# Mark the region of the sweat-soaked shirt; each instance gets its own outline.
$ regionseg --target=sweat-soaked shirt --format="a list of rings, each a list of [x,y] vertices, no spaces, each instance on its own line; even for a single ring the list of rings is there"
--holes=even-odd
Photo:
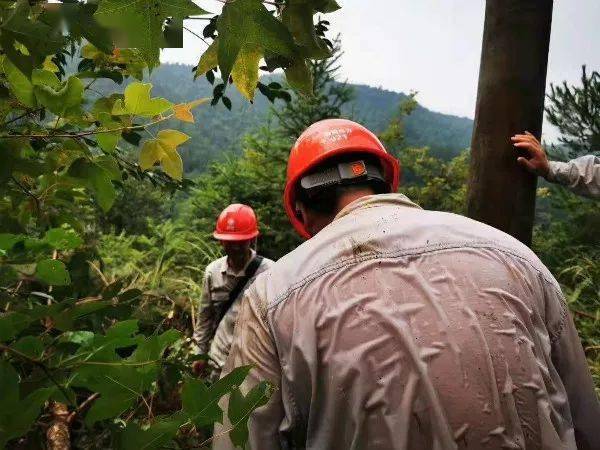
[[[293,448],[324,449],[577,449],[600,449],[600,408],[580,342],[556,280],[530,249],[505,233],[478,222],[453,214],[423,210],[400,194],[363,197],[347,206],[330,225],[261,274],[246,292],[241,305],[232,348],[223,375],[240,365],[255,365],[241,389],[246,392],[264,378],[278,386],[268,403],[255,411],[249,420],[250,448],[264,450]],[[226,432],[229,422],[215,429],[214,449],[234,448]]]

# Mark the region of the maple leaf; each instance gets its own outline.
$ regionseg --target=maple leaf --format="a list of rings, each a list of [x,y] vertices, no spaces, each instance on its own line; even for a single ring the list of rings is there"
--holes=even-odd
[[[219,66],[223,79],[226,80],[232,72],[234,65],[239,65],[235,70],[238,81],[234,75],[234,83],[247,98],[252,99],[258,78],[259,59],[266,53],[280,56],[288,60],[299,58],[299,53],[292,36],[284,24],[272,15],[265,7],[260,0],[236,0],[226,3],[218,20],[217,28],[219,35],[217,53]]]
[[[103,0],[97,10],[95,16],[99,23],[110,28],[116,28],[123,32],[127,38],[129,47],[137,47],[150,67],[158,63],[160,48],[166,46],[163,34],[163,26],[166,19],[170,17],[174,21],[180,21],[186,17],[194,15],[203,15],[208,14],[205,10],[199,7],[190,0]]]
[[[146,170],[152,167],[156,162],[160,162],[163,169],[168,175],[177,180],[181,180],[183,173],[183,163],[180,156],[177,151],[177,147],[187,141],[190,137],[184,133],[174,130],[161,130],[158,134],[156,139],[152,139],[145,142],[140,153],[139,162],[142,170]]]

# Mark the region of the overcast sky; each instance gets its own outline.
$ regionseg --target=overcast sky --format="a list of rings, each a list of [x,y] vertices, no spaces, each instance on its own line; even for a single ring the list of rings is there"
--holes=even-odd
[[[349,81],[403,92],[417,90],[420,103],[433,110],[472,118],[474,114],[484,17],[485,0],[338,0],[342,7],[341,11],[327,15],[332,24],[332,35],[341,32],[344,53],[341,76]],[[549,63],[548,83],[566,80],[576,82],[580,76],[582,64],[587,64],[590,69],[600,70],[600,0],[555,0]],[[167,49],[162,56],[163,62],[179,62],[195,65],[205,45],[189,33],[185,33],[184,49]],[[222,5],[212,0],[197,0],[198,4],[213,12],[219,11]],[[205,21],[189,21],[188,26],[200,31]]]

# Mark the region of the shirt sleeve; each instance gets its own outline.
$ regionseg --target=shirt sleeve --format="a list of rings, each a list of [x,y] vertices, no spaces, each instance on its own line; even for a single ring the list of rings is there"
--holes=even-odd
[[[594,198],[600,198],[600,158],[592,155],[588,155],[566,162],[551,161],[549,173],[547,177],[548,181],[560,184],[567,187],[575,193],[584,196]]]
[[[548,297],[549,304],[546,311],[556,319],[550,321],[556,325],[551,327],[550,333],[552,346],[551,353],[552,360],[565,389],[567,396],[567,403],[572,419],[578,449],[585,450],[600,449],[600,433],[598,433],[598,427],[600,423],[600,406],[583,348],[572,318],[567,308],[561,293],[556,289],[552,289]]]
[[[208,269],[205,273],[203,283],[202,294],[196,321],[196,324],[194,334],[194,340],[199,354],[204,354],[208,352],[215,330],[215,319],[216,315],[211,296],[211,279]]]
[[[267,380],[274,384],[275,389],[267,404],[257,409],[251,414],[248,425],[249,433],[249,448],[255,450],[281,450],[281,445],[278,431],[284,417],[284,412],[280,387],[281,381],[281,369],[274,342],[267,323],[265,303],[258,298],[255,290],[251,287],[246,292],[243,298],[234,333],[234,338],[228,358],[221,375],[222,378],[236,367],[247,365],[253,365],[252,369],[240,388],[244,395],[262,381]],[[232,427],[225,413],[223,424],[216,424],[214,432],[213,450],[232,450],[236,447],[232,443],[227,432]],[[224,397],[220,403],[221,408],[227,413],[228,398]]]

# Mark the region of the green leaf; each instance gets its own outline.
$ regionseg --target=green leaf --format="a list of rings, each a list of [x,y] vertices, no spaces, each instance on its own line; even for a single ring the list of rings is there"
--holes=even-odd
[[[4,448],[7,442],[12,439],[22,436],[29,430],[34,420],[38,417],[41,407],[50,396],[54,393],[54,389],[45,388],[36,390],[23,399],[19,399],[19,378],[17,373],[11,365],[5,360],[0,360],[0,448]]]
[[[59,89],[61,83],[57,76],[52,72],[48,70],[34,69],[32,73],[32,77],[31,81],[33,85],[40,86],[47,86],[55,90]]]
[[[216,38],[204,52],[202,55],[196,68],[194,79],[204,74],[208,71],[218,66],[218,58],[217,54],[218,50],[218,38]]]
[[[160,162],[165,172],[174,179],[181,180],[183,173],[183,163],[180,156],[177,151],[177,147],[189,140],[189,136],[176,130],[161,130],[158,134],[156,139],[146,141],[143,146],[140,153],[140,166],[142,170],[146,170],[152,167],[156,162]]]
[[[126,87],[124,94],[124,101],[116,100],[112,113],[114,115],[125,115],[123,114],[137,115],[145,117],[152,117],[160,114],[172,108],[172,103],[165,99],[161,98],[150,99],[150,92],[152,88],[152,84],[146,83],[135,82]]]
[[[121,321],[116,323],[109,328],[106,333],[106,339],[115,339],[120,338],[129,337],[133,335],[138,332],[138,320],[133,319],[131,320]]]
[[[98,23],[94,15],[99,5],[89,2],[85,4],[81,3],[75,3],[71,4],[65,3],[61,4],[71,36],[74,37],[82,36],[89,42],[104,53],[108,54],[112,53],[113,45],[109,30]]]
[[[85,418],[86,423],[91,425],[97,421],[115,417],[133,405],[152,385],[157,380],[163,352],[166,348],[180,338],[181,334],[175,330],[170,330],[159,336],[152,336],[145,339],[141,337],[135,339],[139,344],[134,353],[128,358],[118,358],[114,348],[130,345],[133,338],[126,337],[137,325],[132,321],[127,321],[119,324],[107,333],[106,337],[97,338],[89,345],[91,353],[83,358],[81,366],[76,369],[76,376],[73,382],[74,386],[80,386],[101,394],[100,398],[93,404]],[[103,367],[100,372],[97,367]]]
[[[171,19],[164,25],[163,34],[164,41],[161,47],[166,48],[183,48],[183,20],[181,19],[173,20],[175,19]]]
[[[113,305],[110,301],[93,301],[74,305],[64,310],[51,315],[56,329],[63,331],[71,330],[75,328],[75,321],[82,318]]]
[[[31,108],[35,107],[37,103],[34,93],[34,88],[32,84],[26,76],[10,61],[6,58],[3,58],[2,62],[3,70],[6,76],[11,90],[17,99],[24,105]]]
[[[62,228],[54,228],[47,231],[44,238],[45,241],[54,248],[58,250],[72,250],[82,245],[83,241],[74,231]]]
[[[153,336],[148,338],[140,344],[134,353],[129,359],[130,362],[136,362],[155,361],[159,360],[164,350],[178,340],[181,336],[181,333],[177,330],[171,329],[158,336]]]
[[[83,79],[97,79],[106,78],[111,80],[119,84],[123,82],[124,76],[123,78],[123,73],[116,70],[99,70],[97,71],[85,71],[79,72],[75,74],[78,78]]]
[[[167,444],[174,438],[179,428],[183,423],[182,419],[175,415],[173,418],[158,420],[148,428],[144,429],[134,422],[129,422],[123,431],[118,434],[118,443],[117,448],[120,450],[150,450],[163,448]]]
[[[309,95],[313,93],[313,81],[310,69],[304,60],[299,59],[294,61],[293,65],[283,70],[285,71],[286,79],[291,87],[302,93]]]
[[[233,83],[237,88],[249,101],[253,101],[256,88],[258,83],[259,75],[258,65],[262,55],[261,49],[257,46],[246,45],[241,48],[235,65],[233,66],[232,71]]]
[[[196,426],[200,427],[217,422],[222,422],[223,412],[218,404],[219,400],[222,396],[212,394],[202,380],[192,379],[187,379],[182,389],[181,396],[183,409],[190,419]]]
[[[100,206],[104,211],[108,211],[112,206],[116,197],[116,192],[111,180],[115,179],[114,174],[99,165],[92,162],[85,158],[80,158],[71,165],[68,172],[70,176],[80,179],[83,184],[94,193],[95,198]]]
[[[42,355],[44,351],[44,347],[39,337],[37,336],[24,336],[18,340],[18,341],[11,345],[11,348],[33,359],[39,359]]]
[[[70,76],[66,82],[61,84],[58,91],[48,86],[34,86],[34,90],[36,97],[41,104],[49,109],[53,113],[59,116],[64,116],[67,111],[79,107],[83,100],[84,84],[78,77]]]
[[[105,171],[110,180],[121,180],[122,177],[120,168],[114,156],[108,155],[102,155],[94,159],[94,163],[99,167]]]
[[[118,297],[121,302],[125,302],[133,300],[138,298],[143,295],[142,291],[138,289],[130,289],[120,294]]]
[[[95,16],[98,22],[110,28],[117,28],[124,33],[127,38],[127,47],[135,47],[139,49],[147,63],[152,66],[159,62],[159,49],[164,45],[163,30],[163,23],[169,16],[175,21],[179,21],[188,16],[208,14],[204,10],[196,5],[190,0],[103,0],[97,10]]]
[[[329,13],[337,11],[342,7],[338,4],[336,0],[313,0],[313,4],[315,11],[323,13]]]
[[[46,259],[37,263],[36,270],[36,278],[50,285],[61,286],[69,285],[71,281],[70,277],[65,265],[62,261],[50,259]]]
[[[243,447],[248,439],[248,420],[252,411],[261,406],[267,403],[273,392],[273,386],[269,383],[264,381],[255,386],[245,397],[239,389],[234,390],[231,395],[229,400],[228,417],[234,428],[229,433],[232,443],[237,446]]]
[[[21,235],[17,235],[8,233],[0,233],[0,250],[8,251],[12,249],[15,244],[24,240],[25,236]]]
[[[110,114],[105,112],[101,112],[96,116],[102,125],[98,128],[99,131],[118,130],[113,132],[103,132],[96,135],[96,139],[100,147],[107,153],[113,153],[121,137],[122,130],[120,129],[123,127],[122,123],[113,120]]]
[[[207,387],[202,380],[192,379],[186,379],[181,393],[183,409],[196,426],[204,426],[216,422],[222,422],[222,416],[223,412],[218,403],[223,396],[237,389],[242,383],[251,369],[251,366],[243,366],[235,369],[227,375],[211,385]]]
[[[313,16],[316,11],[315,0],[287,0],[281,15],[282,21],[288,28],[293,36],[295,41],[300,46],[302,57],[313,59],[323,59],[332,56],[325,42],[317,35],[313,21]]]
[[[269,12],[260,0],[237,0],[230,2],[226,2],[218,21],[217,28],[219,36],[218,53],[218,60],[223,80],[227,80],[235,64],[241,64],[249,66],[255,62],[257,52],[276,55],[292,60],[298,53],[292,37],[287,28]],[[255,66],[258,72],[258,61]],[[245,51],[241,51],[245,47]]]
[[[4,342],[12,339],[29,326],[30,323],[34,320],[29,315],[17,312],[11,312],[9,313],[5,313],[0,316],[0,342]]]
[[[26,76],[30,76],[33,68],[41,65],[48,55],[56,53],[63,47],[65,40],[61,32],[60,23],[49,25],[39,20],[31,20],[31,12],[28,0],[19,0],[11,15],[0,26],[2,41],[2,46],[8,57]],[[18,42],[22,44],[27,48],[30,56],[26,57],[16,50],[14,45]]]
[[[9,411],[11,407],[13,407],[17,405],[19,398],[19,391],[18,386],[19,378],[17,373],[9,362],[5,360],[0,360],[0,411],[5,412]]]

